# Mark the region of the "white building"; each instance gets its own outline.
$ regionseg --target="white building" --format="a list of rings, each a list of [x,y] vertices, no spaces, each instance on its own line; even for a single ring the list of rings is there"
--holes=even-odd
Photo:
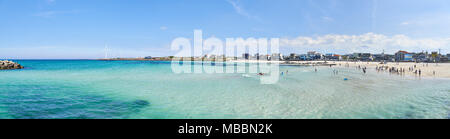
[[[271,57],[271,60],[284,60],[283,57],[284,56],[280,53],[273,53]]]

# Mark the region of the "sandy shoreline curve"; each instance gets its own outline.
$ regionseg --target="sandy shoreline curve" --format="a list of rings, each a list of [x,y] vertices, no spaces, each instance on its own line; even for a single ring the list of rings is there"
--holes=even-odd
[[[359,61],[361,62],[345,61],[288,61],[290,62],[282,61],[269,61],[247,60],[234,60],[229,62],[250,63],[273,63],[283,65],[306,65],[327,66],[332,65],[333,67],[352,68],[356,68],[358,67],[376,70],[376,68],[381,66],[391,68],[393,67],[397,69],[405,69],[404,74],[408,76],[420,76],[414,72],[416,70],[421,71],[421,77],[449,78],[450,80],[450,63],[425,63],[403,62],[390,62],[383,64],[380,62],[365,62]],[[409,71],[410,67],[414,69],[413,71]]]

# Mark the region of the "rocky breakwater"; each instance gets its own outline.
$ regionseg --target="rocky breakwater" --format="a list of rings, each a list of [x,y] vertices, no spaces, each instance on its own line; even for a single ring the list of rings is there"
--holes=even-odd
[[[25,68],[21,65],[17,63],[10,61],[6,60],[4,61],[0,61],[0,70],[16,69],[22,69]]]

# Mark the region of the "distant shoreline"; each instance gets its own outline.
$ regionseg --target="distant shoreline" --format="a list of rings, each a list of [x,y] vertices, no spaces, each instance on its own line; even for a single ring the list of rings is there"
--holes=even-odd
[[[370,69],[370,72],[376,71],[377,72],[387,72],[387,70],[377,71],[376,68],[379,67],[385,67],[398,69],[402,70],[403,68],[406,72],[399,72],[401,73],[394,72],[391,74],[396,74],[409,76],[416,77],[422,77],[445,78],[450,79],[450,63],[426,63],[404,62],[390,62],[382,64],[381,62],[373,62],[351,61],[271,61],[249,60],[232,60],[228,59],[225,61],[215,61],[215,59],[195,59],[195,58],[191,61],[196,62],[209,62],[213,61],[218,62],[224,62],[247,63],[269,63],[278,64],[282,66],[326,66],[348,68],[353,68],[358,69],[358,67]],[[103,59],[9,59],[15,61],[40,61],[38,60],[47,61],[68,61],[72,60],[91,61],[164,61],[169,62],[175,59],[164,57],[162,58],[154,58],[150,59],[140,58],[125,58]],[[421,75],[415,73],[416,70],[421,71]],[[414,70],[410,71],[409,69],[415,66]]]
[[[404,62],[389,62],[385,63],[377,62],[350,61],[288,61],[272,61],[250,60],[239,60],[223,59],[226,61],[216,61],[219,62],[225,62],[248,63],[270,63],[279,64],[283,66],[328,66],[332,67],[353,68],[366,68],[371,69],[378,72],[388,72],[387,68],[392,68],[401,70],[405,70],[405,72],[392,72],[392,74],[396,74],[409,76],[416,77],[425,77],[446,78],[450,78],[450,63],[426,63]],[[171,61],[172,59],[165,57],[163,58],[154,58],[150,59],[138,58],[128,58],[106,59],[99,59],[97,60],[114,61]],[[211,61],[215,61],[215,59],[207,59],[193,58],[192,62]],[[384,70],[377,71],[377,67],[384,67]],[[413,70],[408,70],[413,67]],[[415,72],[417,69],[417,73]],[[420,76],[419,72],[420,70]]]

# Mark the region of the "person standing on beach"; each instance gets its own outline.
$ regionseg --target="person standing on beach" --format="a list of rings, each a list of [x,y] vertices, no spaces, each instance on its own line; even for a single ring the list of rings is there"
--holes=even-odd
[[[421,76],[421,70],[419,68],[419,76]]]

